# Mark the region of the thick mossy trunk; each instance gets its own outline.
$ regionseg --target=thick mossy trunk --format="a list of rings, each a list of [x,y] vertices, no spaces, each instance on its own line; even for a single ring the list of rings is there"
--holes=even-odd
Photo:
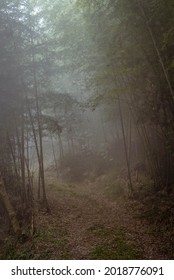
[[[0,180],[0,198],[2,201],[8,214],[10,222],[12,226],[12,228],[15,234],[18,235],[19,235],[21,231],[20,227],[16,214],[15,210],[12,205],[10,201],[9,197],[6,191],[4,183],[1,177]]]

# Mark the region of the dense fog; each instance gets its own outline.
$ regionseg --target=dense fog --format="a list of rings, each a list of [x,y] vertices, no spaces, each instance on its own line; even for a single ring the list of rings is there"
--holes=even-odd
[[[51,186],[55,184],[55,190],[61,184],[75,184],[82,187],[86,184],[86,189],[101,180],[101,189],[96,192],[100,195],[106,186],[125,198],[138,200],[142,208],[150,204],[155,206],[144,210],[160,222],[169,225],[167,230],[172,234],[173,208],[172,204],[174,177],[173,169],[174,143],[174,63],[173,48],[174,26],[174,6],[172,1],[112,0],[95,1],[79,0],[50,1],[32,0],[3,0],[0,4],[0,205],[0,216],[2,220],[2,236],[6,235],[9,223],[12,228],[12,232],[20,235],[24,228],[34,223],[34,210],[37,205],[50,214],[52,202],[50,198],[52,191]],[[153,202],[146,203],[146,199]]]

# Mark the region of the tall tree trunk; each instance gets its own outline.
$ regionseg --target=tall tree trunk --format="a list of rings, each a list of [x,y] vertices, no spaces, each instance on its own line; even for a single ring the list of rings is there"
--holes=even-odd
[[[0,196],[7,212],[9,217],[10,222],[12,226],[13,232],[17,235],[19,235],[21,230],[20,227],[16,214],[16,213],[11,203],[8,195],[6,191],[4,182],[2,178],[0,178]]]
[[[21,119],[22,124],[21,131],[21,143],[20,141],[21,145],[21,170],[22,178],[22,182],[23,192],[24,200],[27,204],[26,190],[26,186],[25,173],[25,135],[24,122],[24,118],[23,109],[22,112],[22,116],[21,114],[22,121]]]
[[[15,175],[18,181],[19,181],[19,176],[20,178],[17,166],[15,152],[13,146],[14,145],[16,144],[14,143],[12,144],[8,131],[7,134],[7,138],[9,145],[12,158],[13,162],[14,169]]]
[[[40,200],[41,181],[40,183],[40,168],[41,170],[40,157],[39,146],[38,142],[35,128],[34,123],[33,117],[32,115],[30,106],[29,101],[26,96],[26,100],[29,116],[29,117],[32,129],[33,135],[36,151],[37,156],[38,160],[39,169],[38,180],[38,197]]]
[[[42,132],[41,115],[41,111],[39,105],[38,93],[37,78],[35,65],[35,61],[34,50],[33,51],[32,57],[33,63],[33,71],[34,85],[34,89],[36,105],[36,111],[38,127],[39,143],[40,153],[40,177],[42,189],[43,195],[43,203],[48,212],[50,212],[50,210],[47,199],[45,185],[45,180],[44,167],[43,150]]]
[[[21,140],[19,134],[17,127],[16,129],[16,132],[17,142],[19,154],[20,168],[22,179],[22,181],[21,194],[24,207],[25,208],[26,200],[26,196],[25,179],[25,164],[23,151],[23,147],[24,143],[23,142],[23,138],[24,136],[21,137]],[[22,132],[23,134],[23,131]]]
[[[124,127],[124,123],[123,118],[121,105],[120,98],[118,95],[118,105],[120,118],[121,124],[122,134],[123,138],[124,148],[126,160],[128,174],[129,186],[130,191],[133,193],[134,189],[133,191],[133,187],[131,175],[130,164],[128,152],[126,141],[125,131]]]
[[[53,137],[51,134],[52,151],[53,153],[54,162],[56,170],[57,178],[59,177],[58,166],[56,156],[54,145],[53,141]]]

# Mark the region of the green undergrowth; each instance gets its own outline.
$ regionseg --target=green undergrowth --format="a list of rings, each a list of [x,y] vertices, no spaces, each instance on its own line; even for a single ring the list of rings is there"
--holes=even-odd
[[[111,199],[115,199],[124,195],[125,194],[125,190],[126,186],[122,184],[124,183],[120,181],[122,180],[116,179],[118,180],[112,181],[114,182],[109,182],[106,184],[105,193],[106,196]]]
[[[34,250],[34,244],[31,240],[24,243],[20,243],[19,241],[14,238],[10,238],[6,239],[3,245],[3,249],[1,250],[0,259],[3,260],[22,260],[35,259]]]
[[[66,183],[61,184],[57,183],[58,184],[54,183],[55,184],[49,184],[49,188],[52,188],[50,189],[56,192],[59,192],[61,196],[70,197],[77,199],[83,199],[88,203],[94,207],[97,207],[97,203],[96,199],[95,199],[84,192],[82,190],[81,192],[79,186],[74,184]]]
[[[34,238],[35,246],[37,254],[36,253],[37,259],[71,259],[71,257],[68,251],[68,238],[67,231],[59,225],[56,225],[56,227],[48,229],[43,230],[45,229],[40,230],[35,234]]]
[[[97,185],[100,187],[100,191],[103,192],[104,196],[110,200],[116,200],[116,199],[124,196],[127,195],[128,191],[128,185],[126,180],[120,176],[119,177],[118,171],[113,171],[109,173],[99,177],[96,181]]]
[[[89,259],[100,260],[104,259],[105,260],[124,260],[141,259],[141,254],[138,250],[138,249],[134,247],[134,245],[130,243],[126,240],[125,235],[122,231],[119,231],[113,228],[108,228],[101,225],[97,225],[88,229],[89,233],[97,238],[97,243],[90,252]]]
[[[67,194],[75,196],[76,194],[77,196],[76,189],[76,185],[72,184],[68,183],[70,184],[62,183],[52,183],[48,185],[49,189],[52,191],[60,192],[62,194],[68,195]]]
[[[10,238],[5,241],[3,245],[3,250],[1,250],[0,255],[0,259],[9,260],[31,260],[54,259],[71,259],[71,257],[69,253],[68,252],[68,241],[66,232],[62,229],[63,230],[59,229],[59,233],[57,237],[56,232],[43,231],[37,231],[34,235],[30,240],[26,242],[22,242],[22,243],[14,238]]]

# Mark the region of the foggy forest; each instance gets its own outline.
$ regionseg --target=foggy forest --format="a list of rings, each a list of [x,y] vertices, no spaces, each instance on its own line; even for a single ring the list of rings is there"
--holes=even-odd
[[[51,0],[0,0],[0,260],[30,259],[35,260],[72,260],[88,260],[174,259],[174,88],[174,1],[170,0]]]

